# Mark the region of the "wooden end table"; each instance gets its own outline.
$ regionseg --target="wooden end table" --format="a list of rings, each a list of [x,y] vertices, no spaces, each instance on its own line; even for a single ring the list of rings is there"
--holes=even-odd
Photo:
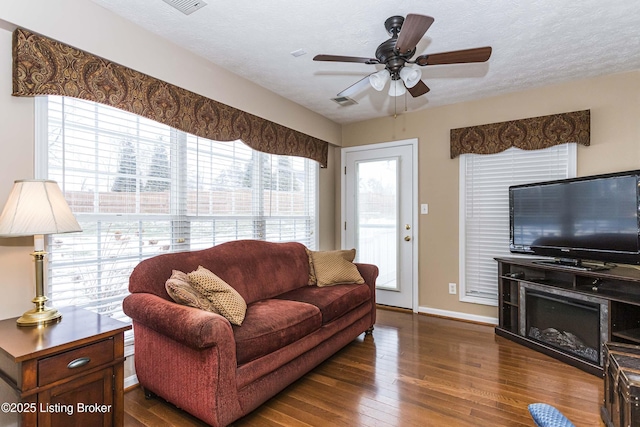
[[[62,314],[62,319],[59,323],[42,327],[17,327],[15,318],[0,321],[0,425],[31,427],[55,426],[122,426],[124,421],[124,332],[132,327],[128,324],[79,308],[67,307],[59,310]]]

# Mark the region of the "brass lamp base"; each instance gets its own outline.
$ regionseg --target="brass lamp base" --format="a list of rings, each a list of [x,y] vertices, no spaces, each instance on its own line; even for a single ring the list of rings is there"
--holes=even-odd
[[[57,309],[45,306],[48,299],[44,294],[43,273],[43,260],[46,252],[42,250],[37,250],[32,253],[34,257],[36,270],[36,296],[32,300],[36,307],[24,313],[17,321],[17,326],[44,326],[50,324],[59,322],[62,316]]]
[[[17,325],[22,327],[25,326],[42,326],[50,324],[59,322],[62,317],[61,313],[55,308],[46,307],[41,310],[37,309],[33,309],[26,312],[16,321]]]

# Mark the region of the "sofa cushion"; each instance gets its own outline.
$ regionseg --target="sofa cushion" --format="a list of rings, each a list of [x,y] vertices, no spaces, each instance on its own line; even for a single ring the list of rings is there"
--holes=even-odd
[[[279,296],[276,298],[287,300],[302,302],[314,305],[319,308],[322,314],[322,323],[326,324],[352,310],[365,302],[370,301],[371,295],[369,286],[365,284],[342,284],[324,288],[313,286],[309,286],[293,290]]]
[[[200,265],[197,270],[192,272],[187,275],[192,286],[207,298],[219,312],[223,316],[234,325],[241,325],[244,319],[247,308],[246,302],[236,290],[215,274]]]
[[[191,286],[186,273],[178,270],[173,270],[171,277],[166,281],[165,286],[168,294],[176,303],[220,314],[218,311],[207,298]]]
[[[232,325],[236,342],[236,354],[238,365],[240,365],[275,351],[300,339],[321,327],[322,321],[322,316],[317,306],[296,301],[273,299],[268,299],[249,304],[243,324],[239,327]]]
[[[322,251],[311,251],[313,268],[316,279],[316,285],[320,287],[341,284],[363,284],[364,280],[353,262],[356,252],[355,248],[348,250]]]

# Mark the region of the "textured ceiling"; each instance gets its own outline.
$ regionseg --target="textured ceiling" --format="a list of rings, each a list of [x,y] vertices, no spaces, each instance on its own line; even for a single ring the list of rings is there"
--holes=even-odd
[[[249,0],[222,1],[204,0],[210,4],[189,15],[184,15],[161,0],[92,0],[98,4],[146,29],[276,93],[339,123],[346,123],[480,98],[573,80],[640,69],[640,14],[636,0],[618,0],[607,2],[600,0],[531,0],[527,1],[499,0],[401,0],[394,2],[387,0],[325,0],[321,1]],[[422,67],[424,81],[432,91],[416,99],[410,96],[394,98],[368,87],[352,97],[358,105],[341,106],[330,100],[338,93],[383,66],[352,63],[318,62],[311,60],[317,54],[375,57],[376,46],[389,38],[383,23],[391,15],[428,14],[436,19],[417,47],[416,55],[487,46],[493,47],[493,54],[487,63],[430,66]],[[307,55],[295,57],[290,53],[303,48]]]

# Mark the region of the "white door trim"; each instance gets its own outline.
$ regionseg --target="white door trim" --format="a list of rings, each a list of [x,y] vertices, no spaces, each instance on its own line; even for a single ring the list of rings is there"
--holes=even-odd
[[[346,175],[345,171],[346,163],[346,154],[350,152],[364,151],[385,148],[410,145],[412,149],[413,186],[412,203],[414,209],[411,213],[413,229],[413,258],[412,263],[413,267],[412,276],[412,311],[418,314],[419,304],[419,293],[418,289],[419,279],[419,270],[418,266],[419,254],[419,218],[417,210],[419,205],[418,200],[418,185],[419,181],[418,172],[418,138],[409,139],[351,147],[345,147],[341,149],[341,219],[340,223],[341,237],[341,247],[344,248],[346,240],[346,233],[344,225],[346,218]]]

